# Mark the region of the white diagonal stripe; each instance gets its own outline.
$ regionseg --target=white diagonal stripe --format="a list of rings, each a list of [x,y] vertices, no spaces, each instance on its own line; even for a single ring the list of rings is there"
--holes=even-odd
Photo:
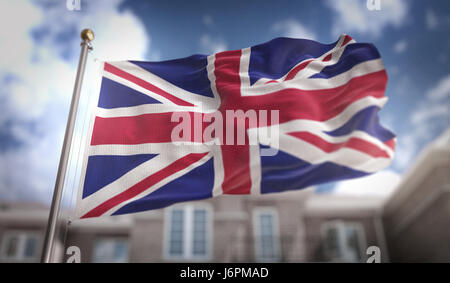
[[[176,179],[186,174],[192,170],[202,165],[208,161],[212,156],[211,152],[196,162],[191,164],[187,167],[171,175],[152,186],[137,195],[136,196],[125,201],[105,212],[102,216],[110,215],[112,214],[124,206],[151,193],[157,190],[163,186]]]
[[[351,69],[339,75],[329,78],[317,78],[311,79],[297,78],[279,83],[275,83],[241,88],[242,96],[258,96],[268,94],[290,88],[307,91],[310,90],[322,90],[335,88],[347,84],[351,79],[384,70],[385,68],[381,59],[377,59],[373,60],[370,60],[356,65]]]
[[[325,152],[319,148],[305,141],[282,133],[280,136],[280,150],[284,151],[305,161],[312,164],[318,164],[326,162],[331,162],[351,168],[360,171],[368,173],[373,173],[385,168],[390,165],[392,159],[380,157],[376,158],[360,151],[345,147],[330,153]],[[303,150],[298,150],[300,148]]]
[[[201,105],[207,109],[216,109],[218,106],[218,101],[214,98],[206,97],[199,94],[195,94],[185,90],[168,82],[160,77],[155,75],[148,71],[130,62],[126,61],[121,61],[117,62],[106,62],[109,64],[145,81],[150,82],[157,87],[174,96],[180,99],[188,102],[197,106]]]

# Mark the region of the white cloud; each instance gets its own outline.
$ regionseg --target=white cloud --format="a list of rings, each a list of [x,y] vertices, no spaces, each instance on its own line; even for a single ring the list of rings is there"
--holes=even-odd
[[[293,19],[288,19],[283,21],[273,24],[271,30],[276,33],[280,36],[282,36],[294,38],[301,38],[314,40],[317,38],[316,34],[304,26],[304,25],[297,21]]]
[[[214,38],[207,34],[205,34],[201,36],[200,41],[200,46],[203,52],[205,52],[208,54],[212,54],[223,51],[227,50],[227,44],[225,40],[221,38],[216,37]]]
[[[413,124],[417,127],[426,127],[430,126],[430,120],[434,119],[438,119],[442,120],[450,125],[450,100],[448,99],[450,96],[450,74],[441,79],[436,85],[436,86],[428,90],[425,95],[425,98],[419,105],[412,114],[411,120]]]
[[[45,8],[27,1],[16,0],[0,2],[0,23],[4,28],[0,32],[0,45],[2,49],[0,56],[0,81],[4,82],[0,86],[0,130],[9,137],[3,143],[14,140],[14,144],[0,151],[0,199],[17,200],[32,200],[49,201],[52,194],[68,109],[71,97],[80,50],[79,43],[79,33],[82,28],[89,27],[93,29],[96,35],[88,66],[92,66],[92,59],[97,58],[103,60],[144,59],[150,43],[143,24],[129,11],[117,11],[121,1],[103,1],[82,2],[81,11],[71,12],[66,10],[65,1],[47,2]],[[91,73],[96,71],[88,68],[85,78],[83,93],[92,87]]]
[[[401,40],[397,42],[394,46],[394,51],[399,54],[405,52],[407,48],[407,44],[406,40]]]
[[[435,101],[443,99],[450,98],[450,74],[440,80],[436,87],[433,88],[428,91],[426,95],[430,100]]]
[[[417,139],[412,131],[411,131],[399,137],[398,137],[396,146],[395,155],[393,162],[395,166],[399,168],[404,169],[410,166],[413,159],[418,149],[418,143]]]
[[[411,123],[411,128],[405,131],[405,134],[399,137],[397,146],[396,147],[396,156],[394,160],[395,165],[400,168],[404,168],[409,166],[418,152],[419,145],[430,142],[431,139],[437,134],[439,134],[438,130],[449,127],[450,123],[450,74],[440,79],[435,85],[436,86],[425,92],[425,96],[418,102],[416,107],[412,111],[408,119]]]
[[[146,33],[145,28],[141,22],[128,10],[118,12],[118,8],[123,0],[99,0],[95,1],[82,1],[81,11],[77,12],[73,12],[65,11],[65,5],[54,5],[49,7],[45,7],[42,11],[45,16],[45,20],[41,25],[40,31],[45,31],[42,40],[47,48],[59,50],[60,48],[69,49],[73,55],[78,56],[79,48],[79,36],[72,36],[58,42],[58,38],[72,30],[78,34],[81,29],[88,27],[95,31],[96,38],[94,42],[94,56],[98,56],[99,59],[113,61],[129,59],[144,59],[146,52],[150,45],[150,39]]]
[[[2,27],[0,30],[0,44],[2,52],[0,52],[0,72],[6,72],[5,67],[12,68],[16,71],[24,68],[25,63],[31,59],[33,43],[31,38],[28,34],[33,24],[42,20],[42,15],[40,9],[24,1],[4,1],[0,3],[0,22],[2,23]],[[21,17],[17,15],[26,15],[26,17]]]
[[[336,194],[358,196],[366,196],[387,197],[394,191],[396,187],[399,183],[401,179],[400,175],[394,172],[395,171],[385,170],[369,176],[351,180],[339,182],[336,187],[332,192]]]
[[[335,13],[332,30],[333,35],[338,35],[344,33],[350,33],[354,32],[373,35],[375,37],[380,36],[382,31],[385,27],[390,25],[396,27],[402,26],[406,21],[408,14],[408,2],[405,0],[381,0],[381,11],[370,11],[366,5],[366,1],[344,0],[336,1],[332,0],[328,0],[327,4]]]
[[[425,22],[427,29],[431,30],[435,30],[439,25],[439,21],[438,17],[433,10],[429,9],[426,11],[425,18]]]
[[[421,124],[419,123],[424,123],[434,118],[449,116],[450,112],[450,108],[449,105],[443,104],[438,104],[426,103],[426,106],[422,107],[417,111],[413,112],[412,117],[412,123],[416,125]]]

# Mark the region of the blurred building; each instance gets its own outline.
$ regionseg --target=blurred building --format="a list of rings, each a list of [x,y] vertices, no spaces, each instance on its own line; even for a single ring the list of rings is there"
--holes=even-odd
[[[385,226],[391,261],[398,262],[406,261],[411,262],[450,262],[450,152],[450,128],[442,136],[425,148],[415,163],[404,176],[403,180],[385,206],[383,212],[384,226]]]
[[[175,205],[168,208],[136,214],[74,221],[68,226],[57,247],[58,260],[64,260],[62,241],[66,247],[75,246],[80,248],[82,262],[164,262],[197,261],[228,262],[365,262],[367,258],[366,250],[370,246],[380,247],[382,262],[404,262],[435,262],[450,261],[450,193],[450,129],[427,147],[407,173],[395,192],[387,199],[376,197],[355,197],[332,194],[315,194],[312,189],[260,196],[222,196],[212,199]],[[18,261],[22,262],[39,261],[48,213],[48,209],[40,205],[15,204],[0,204],[0,262]]]

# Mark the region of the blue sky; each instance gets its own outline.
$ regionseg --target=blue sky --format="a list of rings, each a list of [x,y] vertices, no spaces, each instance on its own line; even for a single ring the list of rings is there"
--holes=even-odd
[[[157,1],[93,1],[81,0],[81,11],[67,11],[66,1],[44,1],[0,0],[0,23],[8,28],[0,31],[0,201],[50,201],[53,188],[79,51],[79,31],[86,26],[92,27],[97,36],[91,57],[106,60],[134,59],[141,60],[164,60],[187,56],[198,53],[208,54],[227,49],[239,49],[283,36],[315,39],[324,43],[334,42],[342,32],[349,34],[358,42],[373,42],[380,51],[389,75],[389,82],[386,94],[390,100],[380,113],[382,122],[399,136],[396,157],[390,168],[366,180],[359,181],[356,185],[371,194],[374,190],[385,193],[382,188],[391,187],[399,181],[401,175],[413,162],[422,148],[450,126],[450,1],[381,0],[381,11],[369,11],[366,6],[366,0],[282,1],[257,0],[199,1],[175,0]],[[89,77],[85,85],[89,85]]]

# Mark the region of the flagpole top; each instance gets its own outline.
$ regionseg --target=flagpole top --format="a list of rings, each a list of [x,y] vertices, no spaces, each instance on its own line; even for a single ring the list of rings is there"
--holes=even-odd
[[[87,41],[88,43],[95,39],[94,32],[90,29],[83,29],[81,32],[80,36],[83,41]]]

